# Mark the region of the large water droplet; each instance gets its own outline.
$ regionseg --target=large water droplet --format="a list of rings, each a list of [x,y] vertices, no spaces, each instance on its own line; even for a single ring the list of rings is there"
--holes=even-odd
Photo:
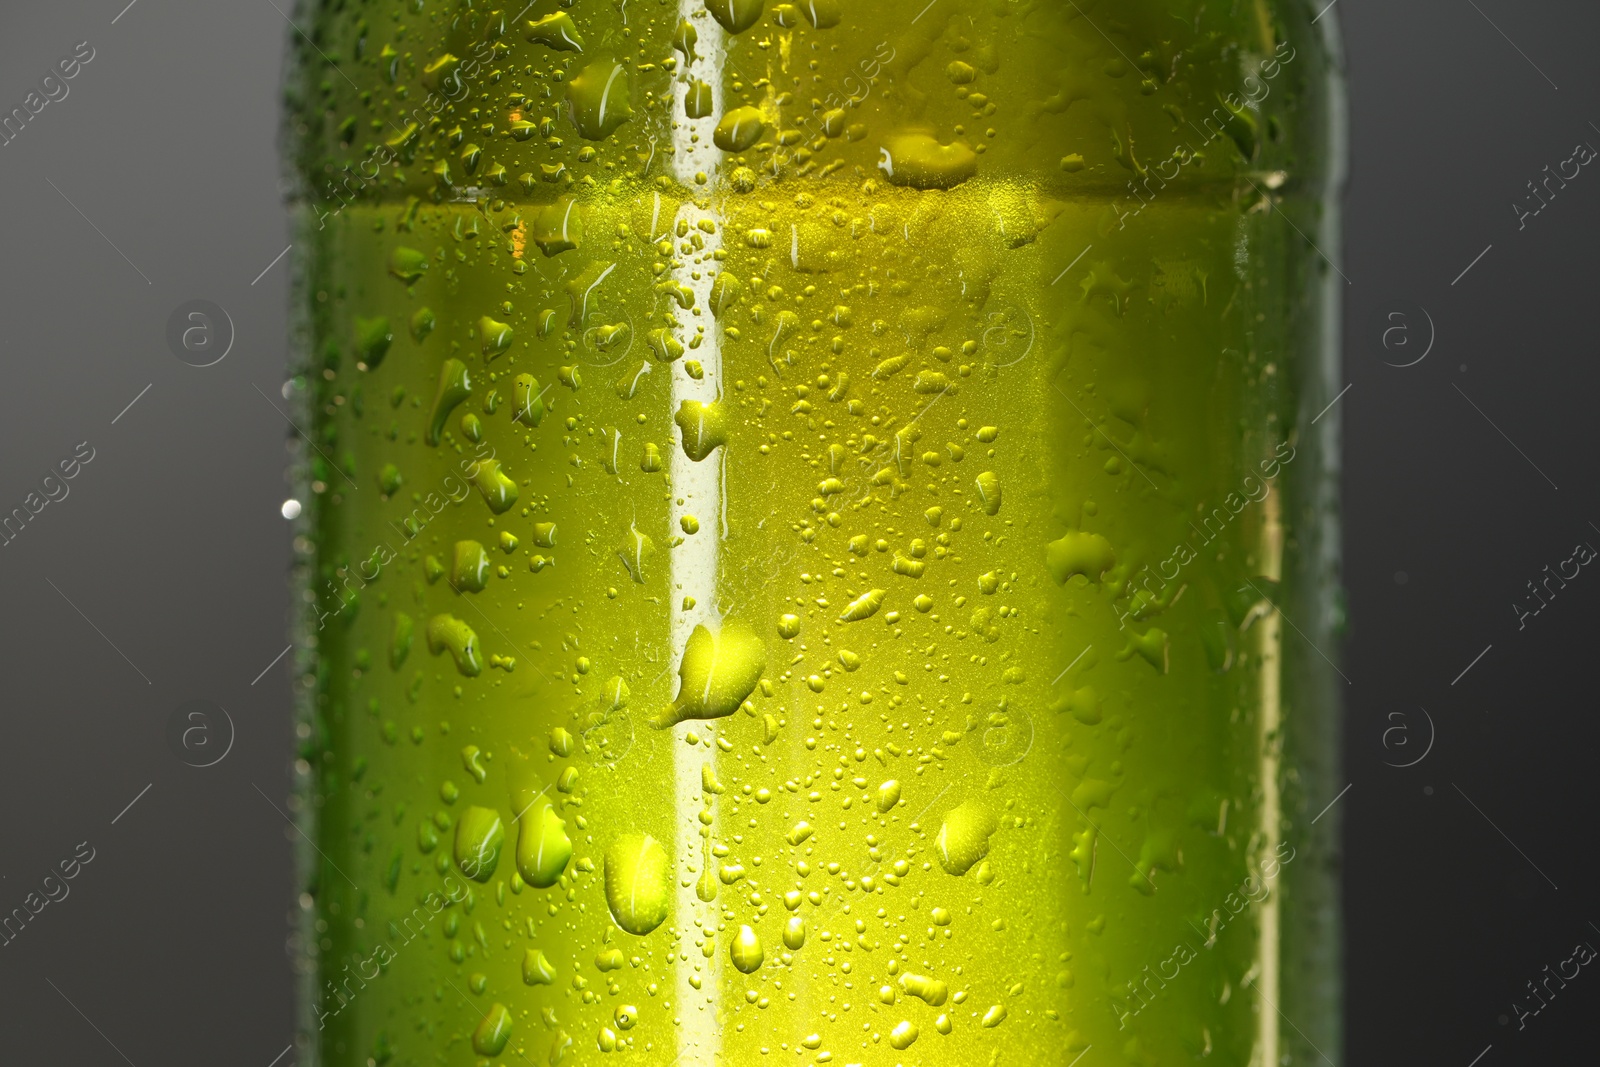
[[[471,806],[463,813],[457,825],[454,856],[457,865],[466,876],[478,882],[487,882],[495,871],[504,837],[503,827],[498,811],[478,806]]]
[[[496,320],[486,315],[479,318],[477,326],[482,352],[487,362],[509,350],[513,337],[513,331],[510,325]]]
[[[483,496],[491,511],[497,514],[502,514],[514,505],[518,497],[517,485],[510,477],[503,473],[501,462],[496,459],[478,461],[476,472],[473,477],[473,482]]]
[[[438,385],[429,420],[429,426],[426,439],[429,445],[438,445],[446,420],[453,409],[471,394],[471,383],[467,366],[458,359],[450,358],[445,361],[441,368]]]
[[[655,553],[655,547],[651,538],[631,526],[628,534],[618,551],[618,555],[635,583],[644,584],[646,580],[646,563]]]
[[[684,55],[686,62],[693,63],[697,57],[694,47],[698,40],[698,34],[691,22],[687,19],[681,19],[674,32],[672,40],[673,47]]]
[[[555,979],[555,969],[542,951],[534,948],[529,948],[525,951],[522,967],[523,982],[530,985],[552,985]]]
[[[495,1002],[474,1031],[472,1039],[473,1048],[479,1055],[492,1057],[499,1055],[507,1045],[514,1024],[506,1006]]]
[[[562,252],[577,249],[581,245],[583,234],[582,214],[575,197],[565,196],[539,210],[534,219],[533,234],[534,241],[546,257],[552,257]]]
[[[963,141],[958,140],[949,145],[942,145],[929,133],[902,133],[889,137],[878,165],[887,175],[892,184],[920,189],[948,189],[973,177],[977,169],[977,154]]]
[[[909,973],[900,975],[900,986],[907,994],[918,997],[931,1006],[941,1006],[948,997],[948,985],[944,981]]]
[[[1096,534],[1073,530],[1047,546],[1046,565],[1056,582],[1063,585],[1075,575],[1084,575],[1091,582],[1099,582],[1101,575],[1115,564],[1115,553],[1108,539]]]
[[[395,277],[409,284],[419,279],[429,266],[426,255],[418,250],[402,246],[394,248],[389,258],[389,272]]]
[[[451,579],[451,585],[459,591],[481,592],[486,586],[490,568],[488,555],[481,543],[471,540],[455,542]]]
[[[709,456],[713,450],[727,442],[726,416],[719,402],[705,403],[693,400],[684,400],[673,420],[680,429],[684,452],[692,460],[699,462]]]
[[[733,964],[741,973],[748,974],[752,973],[760,967],[764,959],[764,952],[758,936],[749,925],[741,925],[730,946],[730,954]]]
[[[684,103],[686,116],[692,119],[703,118],[711,114],[713,107],[713,91],[711,86],[704,81],[694,80],[689,85],[685,93]]]
[[[569,117],[581,136],[590,140],[600,140],[608,136],[631,117],[630,88],[625,68],[613,60],[599,60],[586,67],[568,83]]]
[[[525,38],[531,42],[544,45],[557,51],[583,52],[583,42],[570,15],[563,11],[527,21]]]
[[[393,340],[390,320],[386,317],[367,318],[357,317],[355,321],[356,344],[359,361],[369,370],[377,367],[383,360]]]
[[[736,304],[743,290],[743,285],[736,276],[724,269],[717,276],[713,282],[709,297],[710,310],[714,316],[720,319]]]
[[[697,625],[686,643],[680,670],[680,689],[675,703],[661,712],[656,721],[657,727],[667,727],[688,719],[714,719],[730,715],[750,696],[766,667],[765,645],[748,625],[737,619],[723,621],[720,632],[714,635],[702,625]]]
[[[995,473],[987,471],[978,475],[976,479],[976,487],[978,491],[982,508],[986,515],[994,516],[999,512],[1002,499],[1001,489],[998,477]]]
[[[552,803],[544,798],[528,801],[518,798],[524,809],[518,819],[519,831],[515,858],[519,873],[528,884],[538,888],[547,888],[555,884],[566,867],[573,853],[573,845],[566,831],[565,821],[557,814]]]
[[[390,655],[391,668],[397,670],[402,666],[408,656],[414,637],[414,621],[411,616],[403,612],[395,612],[391,632]]]
[[[670,896],[670,866],[666,852],[660,843],[647,834],[626,834],[614,841],[605,854],[605,890],[609,909],[618,926],[629,933],[642,936],[656,929],[666,919]]]
[[[942,867],[950,874],[960,876],[989,853],[989,838],[997,828],[996,818],[988,809],[975,801],[969,800],[947,813],[936,840],[936,847]]]
[[[800,7],[808,22],[815,28],[822,29],[831,28],[839,24],[842,19],[841,4],[836,0],[802,0]]]
[[[752,107],[742,107],[726,112],[713,131],[713,140],[717,147],[728,152],[743,152],[755,144],[765,132],[765,123],[761,112]]]
[[[889,1040],[892,1047],[898,1050],[903,1050],[909,1047],[919,1036],[918,1026],[908,1020],[899,1023],[890,1031]]]
[[[753,26],[760,18],[763,8],[763,0],[707,0],[706,9],[719,24],[729,33],[737,34]]]
[[[481,673],[482,663],[479,654],[476,634],[465,622],[451,615],[434,615],[429,619],[426,634],[430,653],[436,655],[445,650],[450,652],[460,673],[469,677],[475,677]]]
[[[513,401],[512,420],[530,428],[536,428],[542,420],[545,410],[542,391],[536,378],[529,374],[518,374],[513,384]]]
[[[881,589],[874,589],[862,594],[850,603],[841,614],[839,622],[850,622],[863,620],[877,613],[884,601],[888,591]]]

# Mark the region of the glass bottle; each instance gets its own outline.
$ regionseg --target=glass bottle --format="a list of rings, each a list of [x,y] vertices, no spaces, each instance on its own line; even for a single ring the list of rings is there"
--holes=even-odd
[[[296,441],[299,683],[294,801],[304,838],[294,951],[303,975],[302,1062],[333,1065],[513,1062],[744,1065],[789,1058],[845,1064],[1339,1063],[1336,810],[1311,823],[1338,789],[1334,504],[1336,295],[1342,108],[1332,19],[1277,0],[885,0],[540,1],[521,10],[469,0],[302,4],[286,97],[298,223]]]

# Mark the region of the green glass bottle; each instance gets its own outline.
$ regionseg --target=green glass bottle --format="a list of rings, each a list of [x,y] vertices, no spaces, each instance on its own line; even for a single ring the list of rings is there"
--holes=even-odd
[[[302,1062],[337,1067],[493,1063],[761,1064],[1252,1065],[1340,1063],[1336,876],[1337,776],[1335,455],[1336,213],[1343,119],[1331,18],[1279,0],[884,0],[541,0],[521,10],[468,0],[329,0],[298,11],[287,120],[298,210],[297,498],[300,675],[294,801],[305,839],[294,951],[303,975]]]

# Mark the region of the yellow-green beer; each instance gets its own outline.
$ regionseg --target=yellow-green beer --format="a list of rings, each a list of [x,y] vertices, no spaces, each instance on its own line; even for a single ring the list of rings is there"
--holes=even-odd
[[[1333,446],[1333,302],[1339,107],[1328,28],[1304,5],[1272,2],[566,0],[516,7],[412,0],[303,6],[288,107],[299,211],[300,366],[285,393],[298,405],[300,744],[295,803],[306,836],[295,945],[303,976],[303,1062],[324,1064],[1113,1065],[1339,1063],[1334,812],[1309,825],[1335,793]]]

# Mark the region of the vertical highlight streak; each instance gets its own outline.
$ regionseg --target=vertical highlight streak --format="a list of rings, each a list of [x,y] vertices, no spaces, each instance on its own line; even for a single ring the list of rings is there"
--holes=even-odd
[[[1261,842],[1256,863],[1275,855],[1283,837],[1280,789],[1281,752],[1282,620],[1276,609],[1257,622],[1260,663],[1260,702],[1258,740],[1258,776],[1261,792],[1259,833]],[[1257,1058],[1251,1061],[1267,1067],[1279,1064],[1279,1015],[1276,1007],[1281,1001],[1280,979],[1281,921],[1279,892],[1271,892],[1262,900],[1259,910],[1256,970],[1259,995],[1269,1002],[1257,1011]],[[1270,493],[1263,501],[1261,540],[1264,577],[1281,582],[1284,534],[1279,493]]]
[[[697,914],[707,907],[698,899],[694,872],[711,859],[700,822],[702,765],[715,764],[715,745],[690,746],[680,741],[688,726],[674,727],[674,853],[679,874],[674,917],[682,966],[676,969],[674,996],[678,1026],[678,1056],[684,1066],[715,1063],[720,1050],[718,1026],[721,959],[714,920],[698,927],[710,950],[704,959],[702,990],[689,984],[697,962],[688,958]],[[721,619],[717,607],[718,538],[712,520],[723,512],[722,447],[697,463],[689,458],[680,444],[671,451],[671,525],[674,535],[684,514],[701,518],[701,530],[670,549],[671,664],[681,664],[688,639],[696,624],[718,631]],[[716,189],[718,156],[711,135],[722,108],[721,72],[725,53],[724,31],[718,23],[704,17],[700,0],[679,0],[679,17],[697,24],[699,56],[683,66],[684,74],[673,96],[671,173],[681,189],[699,191],[707,206]],[[688,377],[681,360],[671,364],[673,414],[686,400],[709,404],[720,397],[722,371],[718,333],[708,314],[711,283],[709,265],[722,240],[720,223],[713,234],[702,234],[703,251],[686,253],[677,248],[671,278],[694,293],[693,308],[676,312],[684,323],[678,338],[705,370],[700,381]],[[692,74],[702,74],[712,88],[712,114],[702,119],[688,119],[684,103]],[[714,212],[685,201],[672,220],[670,238],[677,245],[676,227],[684,222],[693,234],[702,218],[719,224]],[[691,349],[698,322],[706,327],[697,348]],[[693,598],[694,608],[683,611],[683,598]],[[695,183],[700,172],[708,176],[705,186]]]

